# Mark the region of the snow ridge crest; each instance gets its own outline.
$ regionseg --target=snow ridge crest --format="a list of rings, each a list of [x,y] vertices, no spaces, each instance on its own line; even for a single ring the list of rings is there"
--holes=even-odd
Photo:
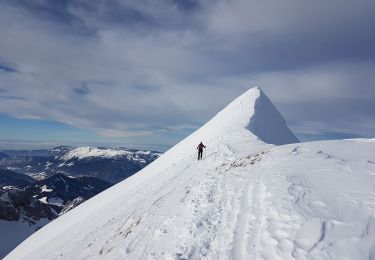
[[[259,87],[255,87],[250,89],[236,99],[227,106],[205,125],[200,130],[205,128],[218,129],[219,135],[232,131],[245,129],[249,131],[263,142],[276,145],[280,145],[299,142],[298,138],[291,131],[286,124],[285,120],[277,109]]]

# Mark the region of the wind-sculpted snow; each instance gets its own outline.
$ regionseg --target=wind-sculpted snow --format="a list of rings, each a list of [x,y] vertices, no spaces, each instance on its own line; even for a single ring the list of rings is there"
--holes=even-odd
[[[284,118],[282,116],[276,109],[267,96],[260,92],[260,96],[256,99],[254,114],[249,123],[247,127],[248,129],[264,142],[273,144],[280,145],[299,142],[296,136],[290,131],[288,127],[279,127],[286,123]]]
[[[255,103],[260,95],[259,89],[252,89],[236,100],[205,125],[137,174],[114,186],[70,211],[40,230],[15,249],[6,259],[213,259],[371,259],[375,254],[375,230],[374,226],[375,204],[375,162],[373,158],[375,142],[367,140],[355,140],[300,143],[278,146],[267,144],[249,131],[249,123],[254,114]],[[207,146],[202,162],[197,160],[195,147],[202,140]],[[287,127],[282,123],[273,125],[275,134],[278,128]],[[271,137],[274,143],[287,141]],[[272,113],[275,107],[271,106],[266,114]]]

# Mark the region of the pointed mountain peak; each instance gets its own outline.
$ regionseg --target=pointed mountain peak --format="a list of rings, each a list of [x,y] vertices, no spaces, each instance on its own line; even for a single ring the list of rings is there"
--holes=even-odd
[[[187,138],[194,138],[194,136],[203,140],[208,140],[223,136],[224,135],[233,135],[233,132],[238,131],[248,131],[257,138],[265,143],[279,145],[300,142],[297,138],[285,124],[285,120],[270,100],[259,87],[252,87],[233,101],[208,122],[189,137]]]

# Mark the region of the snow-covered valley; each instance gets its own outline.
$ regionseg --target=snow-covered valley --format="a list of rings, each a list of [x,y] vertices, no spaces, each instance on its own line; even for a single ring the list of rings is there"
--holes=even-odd
[[[283,118],[265,95],[257,88],[253,88],[231,103],[206,124],[141,171],[85,202],[47,225],[26,240],[5,258],[8,259],[189,259],[375,259],[375,140],[363,139],[300,143],[286,125]],[[197,161],[195,148],[201,140],[207,147],[202,161]]]

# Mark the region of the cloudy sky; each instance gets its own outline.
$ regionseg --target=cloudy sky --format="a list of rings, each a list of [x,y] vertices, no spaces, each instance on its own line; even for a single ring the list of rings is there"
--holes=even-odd
[[[172,145],[201,125],[233,99],[252,86],[260,86],[284,116],[289,126],[302,141],[358,137],[375,137],[375,0],[344,1],[340,0],[282,0],[116,0],[110,1],[90,0],[0,0],[0,149],[13,144],[92,143],[145,144]]]

